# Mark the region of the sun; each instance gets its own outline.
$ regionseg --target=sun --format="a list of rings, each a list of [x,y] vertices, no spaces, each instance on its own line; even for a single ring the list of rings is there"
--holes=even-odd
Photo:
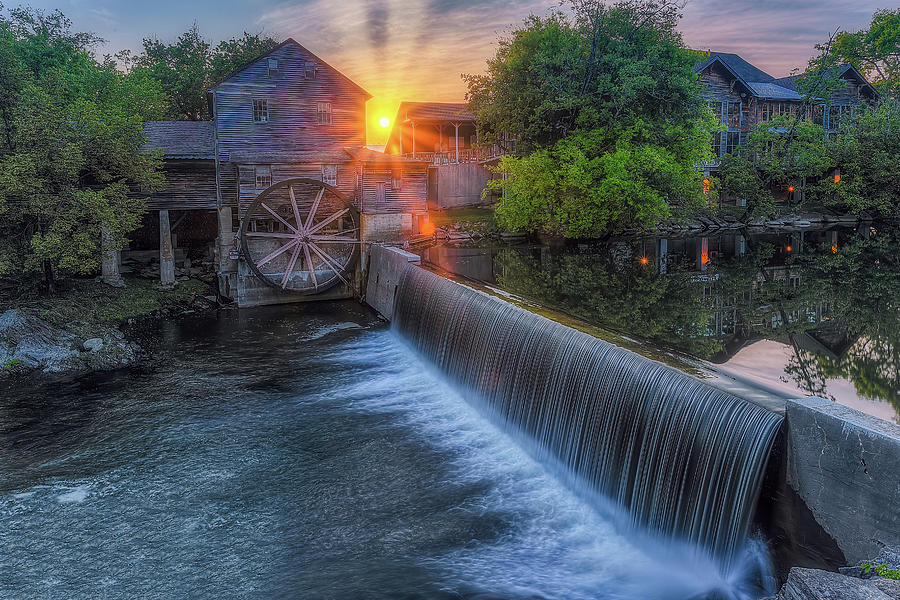
[[[383,128],[387,128],[390,124],[390,119],[386,117],[383,117],[379,119],[379,125]]]

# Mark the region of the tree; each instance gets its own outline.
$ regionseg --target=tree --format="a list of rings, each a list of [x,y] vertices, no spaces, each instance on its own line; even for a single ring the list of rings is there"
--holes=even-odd
[[[818,188],[818,196],[824,204],[839,211],[857,214],[866,213],[873,217],[896,218],[900,215],[900,99],[889,99],[874,107],[861,107],[853,125],[843,128],[832,146],[833,163],[840,174],[840,180],[825,179]]]
[[[50,13],[26,8],[11,10],[8,17],[0,16],[0,138],[0,276],[42,273],[48,290],[53,291],[56,270],[87,274],[98,269],[101,253],[101,228],[107,229],[116,248],[124,246],[127,234],[139,225],[144,201],[130,193],[131,188],[155,189],[161,186],[160,157],[142,153],[144,120],[158,118],[164,101],[158,83],[140,73],[123,74],[109,57],[98,62],[89,51],[98,38],[87,34],[71,33],[69,21],[58,10]]]
[[[169,100],[165,117],[176,120],[206,120],[211,118],[205,93],[207,89],[236,69],[248,63],[276,46],[277,41],[262,34],[252,34],[244,32],[242,37],[234,38],[221,42],[214,48],[201,35],[198,25],[194,23],[189,29],[178,37],[174,43],[167,44],[155,38],[144,38],[143,43],[143,53],[134,60],[136,68],[145,72],[160,83]]]
[[[500,145],[513,152],[502,159],[498,169],[502,177],[490,183],[505,192],[497,212],[500,223],[510,229],[548,232],[569,237],[598,237],[630,227],[650,228],[670,215],[670,204],[691,207],[704,204],[700,172],[695,165],[709,157],[709,136],[718,125],[700,98],[698,81],[693,71],[694,58],[684,47],[676,28],[678,13],[676,5],[665,0],[628,0],[608,7],[597,0],[579,0],[572,3],[573,19],[557,11],[546,18],[528,17],[523,26],[500,40],[498,52],[488,63],[487,74],[466,76],[468,101],[478,123],[478,138],[483,145]]]
[[[832,51],[839,61],[853,65],[865,76],[882,95],[896,97],[900,89],[900,9],[890,10],[884,9],[875,12],[868,28],[855,32],[838,32],[831,46]]]

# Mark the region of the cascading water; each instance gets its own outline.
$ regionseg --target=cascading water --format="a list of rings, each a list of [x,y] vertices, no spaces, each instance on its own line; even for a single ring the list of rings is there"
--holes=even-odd
[[[633,525],[673,540],[687,542],[728,566],[743,547],[772,441],[781,423],[781,417],[660,364],[414,266],[408,266],[398,286],[393,326],[445,374],[477,395],[494,418],[531,438],[543,455],[558,462],[592,490],[626,510]]]

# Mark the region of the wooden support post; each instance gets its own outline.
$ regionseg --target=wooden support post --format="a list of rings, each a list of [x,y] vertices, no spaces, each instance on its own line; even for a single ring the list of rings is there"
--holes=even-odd
[[[232,222],[232,207],[222,207],[217,210],[218,232],[217,255],[218,261],[217,266],[219,273],[233,272],[237,270],[236,263],[231,257],[232,249],[236,250],[235,237]]]
[[[459,164],[459,123],[454,123],[455,131],[455,143],[456,159],[456,163]]]
[[[168,210],[159,210],[160,239],[160,285],[167,288],[175,287],[175,278],[174,249],[172,242],[169,214]]]
[[[661,274],[665,274],[667,271],[667,269],[668,240],[665,238],[660,238],[658,241],[658,272]]]
[[[416,157],[415,136],[415,122],[411,120],[412,134],[412,158],[415,159]]]
[[[113,238],[106,227],[101,227],[102,260],[101,267],[101,280],[105,283],[114,287],[125,287],[125,283],[120,274],[119,268],[120,260],[120,251],[113,248]]]

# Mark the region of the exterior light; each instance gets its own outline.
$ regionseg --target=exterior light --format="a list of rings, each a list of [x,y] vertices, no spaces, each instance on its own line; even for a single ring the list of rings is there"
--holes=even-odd
[[[788,191],[789,193],[793,193],[795,191],[795,187],[793,185],[789,185],[791,186],[788,186]]]
[[[834,183],[836,184],[840,182],[841,180],[841,176],[839,172],[836,172],[834,175]]]
[[[708,193],[710,189],[710,185],[711,185],[710,181],[708,178],[704,178],[702,184],[703,182],[703,191],[704,193]]]
[[[646,265],[650,262],[649,261],[648,257],[644,256],[640,258],[640,262],[642,265]]]
[[[837,244],[833,244],[831,247],[831,250],[833,254],[836,254],[838,252],[838,248]]]
[[[787,252],[791,252],[792,251],[792,247],[793,246],[789,245],[785,247]]]

